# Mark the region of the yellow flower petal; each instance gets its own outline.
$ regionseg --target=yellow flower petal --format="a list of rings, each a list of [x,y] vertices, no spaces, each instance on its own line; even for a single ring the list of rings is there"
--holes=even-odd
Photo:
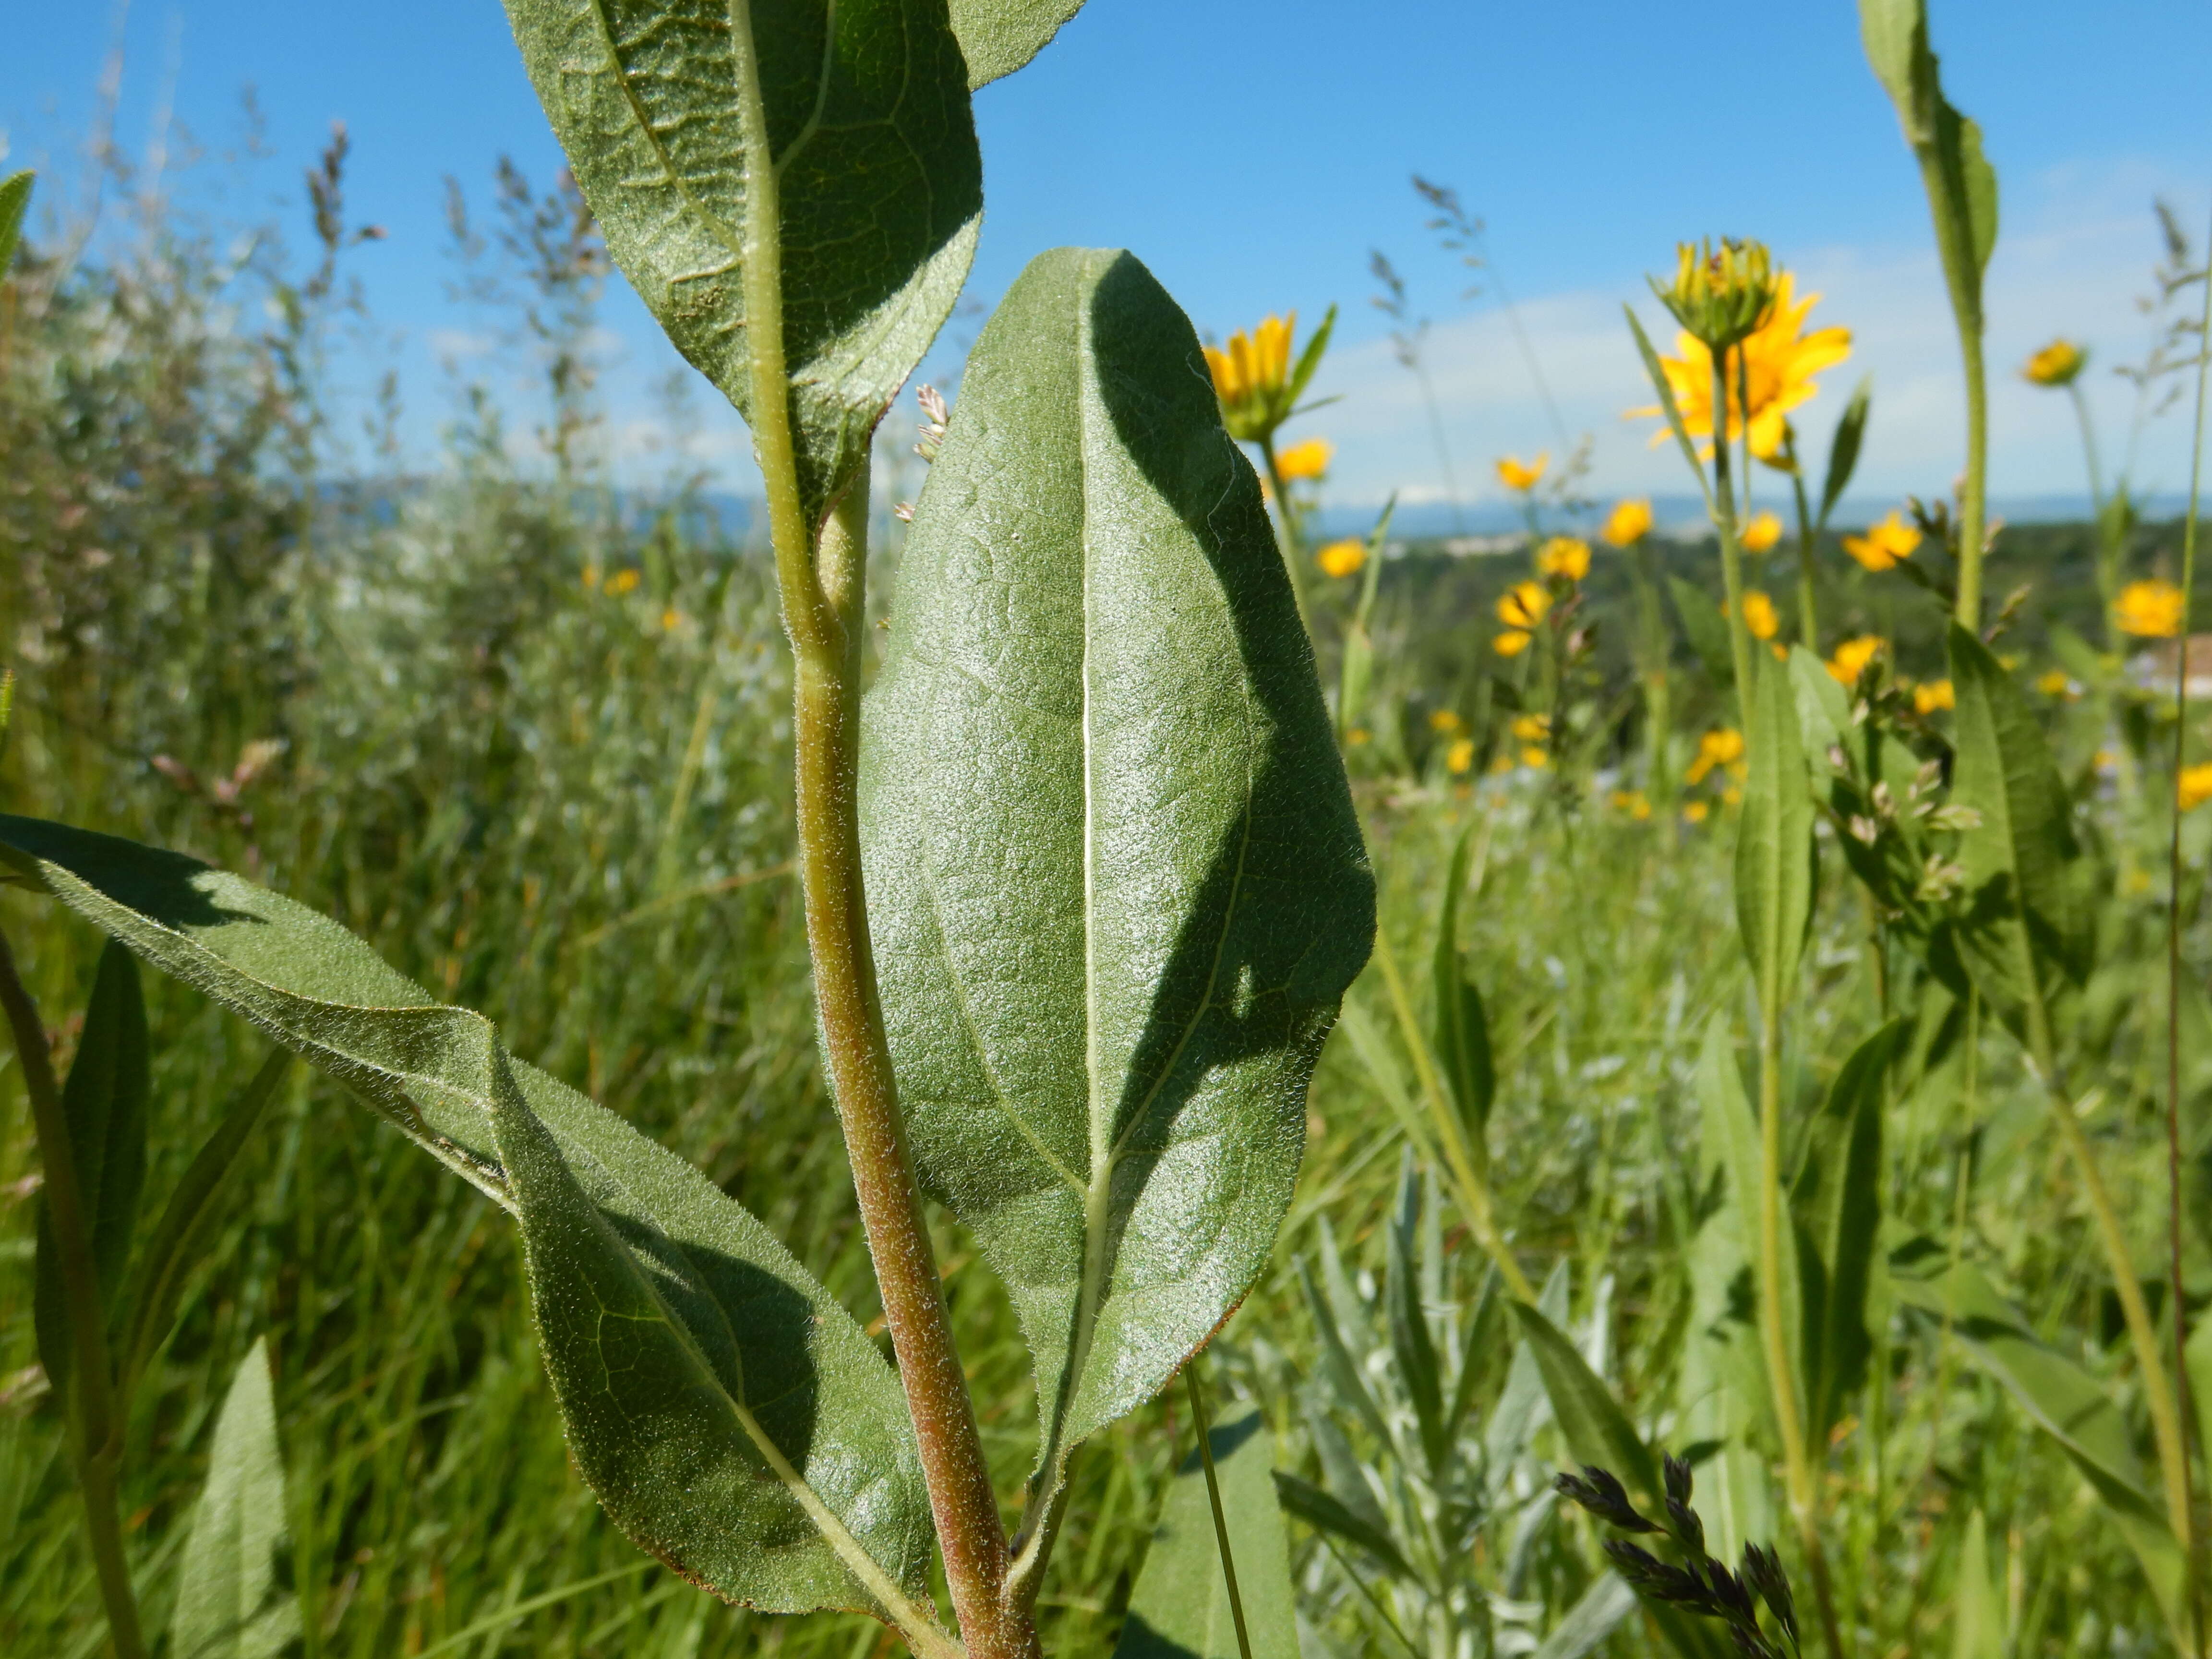
[[[1358,538],[1347,538],[1324,545],[1316,555],[1316,562],[1326,574],[1334,578],[1343,578],[1356,574],[1363,567],[1368,556],[1365,544]]]
[[[1630,547],[1650,533],[1653,525],[1653,515],[1650,498],[1629,498],[1617,502],[1611,511],[1601,532],[1601,538],[1613,547],[1625,549]]]
[[[1287,483],[1324,477],[1334,453],[1334,445],[1327,439],[1316,437],[1305,440],[1281,449],[1276,455],[1278,471]]]
[[[1761,510],[1753,515],[1742,528],[1739,540],[1744,550],[1756,554],[1765,554],[1778,544],[1784,528],[1778,516],[1771,510]]]

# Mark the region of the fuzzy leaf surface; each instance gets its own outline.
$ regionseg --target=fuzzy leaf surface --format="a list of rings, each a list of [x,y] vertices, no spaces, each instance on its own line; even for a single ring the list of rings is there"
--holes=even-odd
[[[772,165],[777,182],[785,364],[805,510],[817,521],[858,469],[876,423],[947,317],[968,273],[981,221],[981,166],[968,99],[968,68],[941,0],[507,0],[507,12],[528,73],[613,258],[682,354],[754,421],[742,267],[747,245],[748,175],[756,165]],[[769,158],[749,154],[739,90],[745,57],[757,64]]]
[[[857,1323],[755,1218],[696,1169],[573,1090],[507,1054],[491,1023],[468,1010],[440,1005],[341,927],[290,900],[180,855],[36,820],[0,817],[0,859],[163,971],[191,984],[359,1094],[512,1212],[521,1227],[541,1345],[576,1463],[612,1517],[640,1545],[724,1598],[778,1612],[829,1607],[895,1613],[896,1598],[926,1596],[932,1531],[910,1422],[894,1374]]]
[[[266,1337],[257,1340],[235,1376],[218,1416],[207,1476],[185,1548],[172,1626],[172,1648],[179,1659],[275,1659],[301,1632],[301,1605],[289,1587],[285,1478],[276,1424]]]
[[[884,667],[864,710],[860,812],[867,892],[890,1041],[921,1180],[969,1226],[1009,1290],[1036,1362],[1048,1480],[1070,1447],[1158,1389],[1239,1302],[1267,1257],[1297,1177],[1313,1061],[1372,937],[1374,886],[1308,646],[1253,472],[1223,428],[1194,332],[1145,267],[1124,252],[1062,249],[1039,257],[1014,286],[979,342],[912,523]]]
[[[1021,69],[1032,60],[1080,9],[1084,0],[950,0],[951,23],[966,62],[969,88],[977,88]]]

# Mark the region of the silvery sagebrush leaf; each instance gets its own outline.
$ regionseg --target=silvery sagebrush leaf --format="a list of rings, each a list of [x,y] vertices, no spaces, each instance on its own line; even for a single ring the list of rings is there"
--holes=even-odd
[[[111,943],[102,950],[74,1059],[62,1089],[62,1106],[102,1313],[112,1313],[122,1293],[146,1170],[151,1054],[137,968],[128,951]],[[65,1387],[75,1368],[72,1316],[50,1213],[42,1200],[38,1212],[33,1313],[41,1363],[56,1388]]]
[[[1126,252],[1065,249],[1040,256],[1012,288],[979,342],[912,523],[884,670],[863,710],[861,820],[866,885],[889,1036],[921,1179],[969,1226],[1009,1289],[1036,1362],[1048,1483],[1075,1443],[1149,1397],[1234,1310],[1267,1258],[1297,1177],[1313,1061],[1372,939],[1374,886],[1308,645],[1253,472],[1224,429],[1193,328],[1144,266]]]
[[[218,1416],[206,1478],[184,1550],[171,1628],[175,1659],[274,1659],[301,1634],[301,1606],[287,1583],[287,1507],[285,1475],[276,1429],[266,1337],[257,1340],[237,1371]]]
[[[1080,8],[1084,0],[950,0],[951,24],[965,59],[970,88],[978,88],[1027,65]]]
[[[1194,1447],[1182,1462],[1165,1498],[1115,1652],[1115,1659],[1241,1659],[1203,1462]],[[1286,1533],[1273,1474],[1273,1437],[1256,1406],[1225,1412],[1208,1436],[1253,1659],[1297,1659],[1299,1654]]]
[[[743,272],[748,205],[744,64],[755,64],[779,201],[784,358],[804,508],[816,523],[861,466],[874,426],[935,337],[965,282],[981,218],[981,165],[968,99],[968,69],[942,0],[507,0],[507,12],[532,82],[616,262],[682,354],[753,421]]]
[[[931,1524],[909,1419],[895,1375],[857,1323],[755,1218],[696,1169],[575,1091],[506,1054],[491,1024],[468,1010],[440,1005],[341,927],[289,899],[178,854],[40,821],[0,816],[0,858],[10,871],[338,1079],[514,1215],[523,1232],[533,1310],[574,1460],[608,1511],[633,1539],[702,1588],[767,1611],[848,1607],[892,1617],[927,1647]]]

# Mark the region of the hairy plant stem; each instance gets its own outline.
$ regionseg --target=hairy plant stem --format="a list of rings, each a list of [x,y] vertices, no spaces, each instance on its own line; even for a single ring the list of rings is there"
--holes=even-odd
[[[1277,457],[1272,432],[1258,441],[1277,514],[1280,550],[1300,620],[1310,639],[1312,629],[1304,579],[1305,550],[1297,514]]]
[[[42,1023],[4,936],[0,936],[0,994],[29,1099],[44,1176],[43,1193],[60,1273],[74,1351],[66,1392],[74,1431],[73,1451],[103,1606],[118,1659],[143,1659],[146,1650],[123,1542],[118,1480],[124,1438],[106,1340],[106,1320],[66,1117]]]
[[[859,848],[856,772],[869,486],[865,463],[817,538],[801,496],[783,340],[779,179],[770,145],[748,0],[729,0],[746,167],[742,263],[751,428],[763,479],[784,617],[794,652],[794,763],[799,861],[824,1055],[854,1178],[855,1193],[914,1427],[956,1618],[972,1659],[1029,1659],[1038,1651],[1032,1619],[1004,1598],[1007,1543],[945,1304],[939,1275],[896,1098],[872,957]],[[927,1643],[936,1632],[908,1632]]]

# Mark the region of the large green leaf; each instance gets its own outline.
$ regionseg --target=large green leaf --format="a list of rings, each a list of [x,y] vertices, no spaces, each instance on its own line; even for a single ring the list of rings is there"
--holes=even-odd
[[[276,1425],[266,1338],[257,1340],[237,1372],[218,1416],[207,1476],[184,1551],[172,1623],[172,1649],[177,1659],[275,1659],[301,1632],[301,1606],[288,1585],[285,1476]]]
[[[1184,1461],[1169,1491],[1115,1649],[1115,1659],[1239,1659],[1240,1650],[1228,1595],[1217,1532],[1202,1461],[1194,1449]],[[1274,1440],[1257,1407],[1245,1407],[1217,1421],[1208,1436],[1253,1659],[1296,1659],[1299,1652],[1285,1530],[1271,1471]]]
[[[1863,1382],[1873,1346],[1866,1310],[1881,1224],[1882,1121],[1889,1069],[1907,1028],[1895,1020],[1871,1036],[1847,1059],[1809,1129],[1805,1155],[1791,1192],[1803,1309],[1801,1397],[1806,1402],[1806,1435],[1811,1445],[1825,1445],[1849,1398]]]
[[[1735,898],[1740,932],[1753,969],[1764,1022],[1778,1022],[1790,1000],[1811,914],[1814,882],[1813,809],[1796,690],[1787,665],[1761,653],[1748,696],[1747,769],[1735,856]]]
[[[1027,65],[1080,8],[1084,0],[950,0],[951,25],[964,56],[970,88],[977,88]]]
[[[137,966],[128,951],[112,943],[102,951],[76,1054],[63,1090],[63,1107],[103,1317],[116,1307],[122,1289],[145,1175],[150,1078],[149,1037]],[[33,1321],[41,1361],[56,1387],[64,1386],[74,1368],[71,1316],[50,1214],[41,1205],[37,1231]]]
[[[845,1606],[888,1613],[928,1636],[912,1603],[926,1595],[932,1530],[910,1423],[895,1376],[854,1320],[760,1224],[697,1170],[565,1085],[506,1054],[490,1023],[466,1010],[439,1005],[340,927],[288,899],[180,856],[36,820],[0,817],[0,859],[80,915],[341,1080],[515,1214],[524,1234],[533,1307],[574,1460],[615,1520],[642,1546],[722,1596],[774,1611]]]
[[[2067,794],[2040,726],[2012,678],[1973,635],[1954,623],[1948,641],[1956,702],[1956,754],[1952,801],[1978,814],[1979,823],[1961,836],[1960,861],[1966,878],[1963,913],[1953,930],[1958,951],[1984,996],[2010,1029],[2033,1048],[2051,998],[2063,981],[2081,981],[2087,967],[2089,917],[2080,889],[2079,854]]]
[[[912,523],[884,667],[864,711],[861,817],[869,907],[891,1049],[922,1180],[969,1224],[1009,1289],[1036,1364],[1048,1483],[1074,1443],[1150,1396],[1235,1307],[1267,1259],[1297,1176],[1312,1064],[1373,934],[1373,884],[1308,647],[1253,472],[1223,429],[1194,333],[1145,267],[1124,252],[1062,250],[1042,255],[1012,288],[979,343]]]
[[[508,16],[532,81],[616,261],[683,354],[754,421],[743,266],[750,252],[778,244],[785,367],[804,507],[817,520],[863,462],[872,428],[936,335],[965,281],[981,222],[981,167],[968,98],[969,71],[942,0],[506,0]],[[779,209],[773,238],[747,222],[754,168],[772,167]],[[747,131],[765,131],[769,157],[749,153]],[[746,88],[757,84],[760,108],[749,109]]]

